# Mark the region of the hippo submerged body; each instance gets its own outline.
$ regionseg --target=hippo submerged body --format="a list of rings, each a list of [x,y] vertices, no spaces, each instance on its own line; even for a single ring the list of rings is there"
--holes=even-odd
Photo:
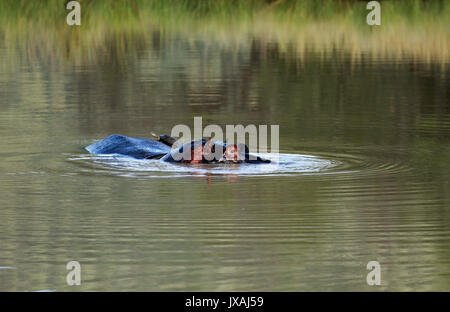
[[[113,134],[102,140],[85,147],[88,152],[92,154],[103,154],[116,155],[130,157],[137,159],[158,159],[162,161],[172,162],[203,163],[219,163],[223,162],[242,163],[270,163],[270,160],[265,160],[260,157],[249,154],[247,145],[227,145],[227,143],[214,141],[214,142],[203,139],[201,140],[192,141],[177,148],[172,148],[173,138],[166,136],[160,136],[160,138],[165,137],[171,140],[160,140],[141,138],[135,138],[117,134]]]
[[[127,136],[117,134],[113,134],[102,140],[85,147],[86,150],[92,154],[112,154],[116,155],[127,156],[138,159],[149,159],[160,158],[171,152],[171,147],[157,140],[151,139],[127,137]]]

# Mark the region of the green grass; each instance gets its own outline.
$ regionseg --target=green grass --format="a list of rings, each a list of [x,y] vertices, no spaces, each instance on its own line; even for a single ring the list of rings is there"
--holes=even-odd
[[[120,49],[133,44],[129,39],[136,37],[145,38],[148,33],[159,31],[164,35],[179,34],[189,38],[197,38],[216,41],[226,46],[238,45],[247,42],[250,36],[264,42],[277,41],[281,46],[296,45],[300,57],[306,47],[323,50],[337,47],[355,54],[366,52],[373,55],[388,55],[392,57],[408,56],[428,61],[433,60],[448,62],[450,58],[450,0],[421,1],[414,0],[381,1],[381,26],[367,26],[366,22],[366,1],[336,0],[148,0],[80,0],[82,25],[70,27],[65,22],[68,11],[65,7],[66,0],[1,0],[0,5],[0,44],[18,44],[35,45],[54,56],[63,55],[70,57],[83,54],[83,57],[95,55],[97,50],[105,49],[109,41],[117,40],[116,46]]]

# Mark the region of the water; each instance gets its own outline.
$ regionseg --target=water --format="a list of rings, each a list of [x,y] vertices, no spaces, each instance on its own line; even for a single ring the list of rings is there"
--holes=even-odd
[[[227,47],[214,42],[159,36],[145,45],[136,40],[134,52],[118,53],[113,45],[93,58],[82,61],[42,54],[25,48],[12,52],[6,45],[0,48],[0,155],[0,291],[36,291],[111,290],[128,291],[289,291],[318,290],[361,291],[450,290],[450,164],[450,67],[448,63],[380,58],[363,55],[357,58],[344,51],[311,51],[301,56],[280,50],[277,43],[252,41],[237,47]],[[203,124],[280,124],[280,145],[282,166],[266,170],[253,166],[189,166],[89,155],[83,147],[112,133],[151,138],[150,132],[168,133],[175,124],[193,125],[193,116],[203,116]],[[73,260],[81,262],[82,286],[68,286],[66,282],[66,263]],[[382,286],[372,287],[366,284],[367,263],[373,259],[381,263]]]

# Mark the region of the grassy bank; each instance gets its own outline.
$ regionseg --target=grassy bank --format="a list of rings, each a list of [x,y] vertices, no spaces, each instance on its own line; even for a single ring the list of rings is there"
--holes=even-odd
[[[232,48],[248,43],[250,37],[263,43],[278,42],[281,51],[292,48],[300,58],[307,50],[326,51],[332,49],[344,50],[356,57],[366,54],[376,57],[407,58],[423,61],[450,62],[450,0],[425,1],[417,0],[381,1],[381,26],[367,26],[366,21],[367,10],[365,1],[325,0],[241,0],[80,0],[82,25],[70,27],[65,23],[67,12],[64,0],[31,1],[23,0],[2,0],[0,4],[0,22],[1,44],[10,47],[25,44],[30,53],[36,49],[55,58],[94,58],[108,49],[118,49],[117,53],[126,53],[135,46],[139,48],[152,38],[147,35],[156,31],[165,36],[180,35],[186,38],[207,40]]]

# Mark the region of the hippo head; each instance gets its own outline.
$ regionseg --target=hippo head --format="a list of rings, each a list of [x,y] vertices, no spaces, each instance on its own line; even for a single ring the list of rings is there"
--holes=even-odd
[[[172,150],[163,160],[168,161],[172,161],[195,164],[198,163],[234,163],[251,162],[260,163],[271,162],[249,154],[249,150],[247,146],[241,143],[237,144],[228,144],[223,142],[201,139],[203,140],[196,140],[192,141]]]
[[[245,144],[228,144],[221,142],[203,139],[201,140],[197,140],[187,143],[172,151],[171,154],[174,160],[186,163],[239,163],[245,161],[248,148]]]
[[[219,159],[219,162],[228,163],[240,163],[245,161],[248,157],[249,151],[248,147],[244,144],[240,143],[241,144],[227,144],[224,149],[222,158]]]

